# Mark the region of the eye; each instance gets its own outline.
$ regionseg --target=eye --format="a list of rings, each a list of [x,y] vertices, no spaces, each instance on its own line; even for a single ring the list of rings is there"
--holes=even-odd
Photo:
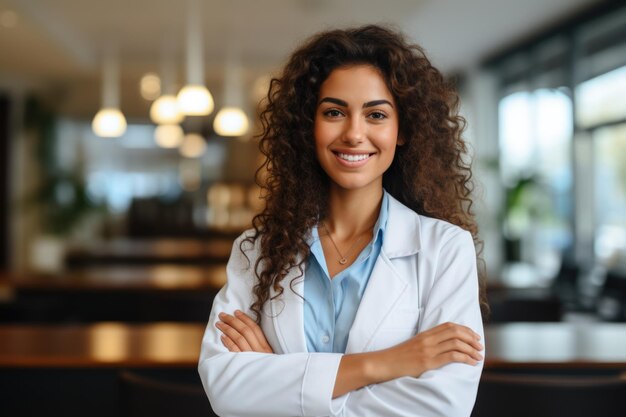
[[[387,118],[387,115],[384,113],[379,111],[375,111],[371,113],[367,116],[369,117],[376,120],[383,120]]]
[[[341,117],[343,114],[342,112],[337,109],[332,109],[332,108],[323,112],[323,115],[328,117],[333,118]]]

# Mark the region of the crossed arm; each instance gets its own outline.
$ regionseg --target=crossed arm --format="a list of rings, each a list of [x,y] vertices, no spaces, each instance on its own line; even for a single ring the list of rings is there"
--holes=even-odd
[[[333,399],[367,385],[380,383],[402,377],[418,377],[425,372],[453,362],[464,363],[468,365],[477,365],[483,358],[481,354],[483,347],[480,343],[480,335],[467,327],[448,322],[416,335],[407,341],[387,349],[377,351],[342,355],[333,392]],[[261,329],[251,318],[237,309],[234,314],[220,313],[216,327],[222,332],[221,341],[230,352],[247,352],[274,353]]]
[[[229,283],[216,297],[203,342],[199,364],[200,375],[212,405],[220,415],[239,416],[315,416],[344,414],[348,416],[371,415],[467,417],[471,413],[482,365],[481,342],[475,332],[482,333],[482,326],[476,297],[478,292],[474,259],[475,255],[469,233],[457,234],[449,238],[450,245],[435,262],[438,269],[425,271],[422,275],[425,290],[419,324],[420,333],[401,343],[382,350],[351,354],[294,352],[274,354],[267,340],[274,340],[281,335],[271,334],[273,327],[259,328],[253,320],[237,310],[251,305],[251,290],[255,280],[249,273],[247,260],[234,250],[228,267]]]

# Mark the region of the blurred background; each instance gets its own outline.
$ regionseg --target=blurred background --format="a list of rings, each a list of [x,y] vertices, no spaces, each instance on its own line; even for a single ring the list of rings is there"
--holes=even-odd
[[[259,103],[291,51],[309,36],[323,29],[373,23],[391,24],[424,47],[432,62],[457,85],[468,126],[465,137],[471,145],[477,190],[475,209],[481,228],[492,310],[490,328],[509,323],[617,324],[626,322],[626,4],[622,1],[578,0],[440,0],[357,1],[353,0],[233,1],[109,0],[0,0],[0,367],[0,397],[14,416],[38,412],[36,403],[22,400],[47,378],[68,377],[74,393],[61,395],[53,383],[39,404],[56,404],[67,415],[84,411],[86,401],[103,404],[91,413],[115,414],[132,400],[120,386],[131,384],[120,370],[198,385],[193,368],[212,298],[225,281],[225,264],[234,240],[263,206],[253,177],[261,161],[257,143]],[[620,326],[618,336],[601,339],[617,348],[626,345],[626,330]],[[492,350],[506,358],[506,338]],[[566,362],[582,359],[564,348]],[[508,359],[531,363],[526,356]]]

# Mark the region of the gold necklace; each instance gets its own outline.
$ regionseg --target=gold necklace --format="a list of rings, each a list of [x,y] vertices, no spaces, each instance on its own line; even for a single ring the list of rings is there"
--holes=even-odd
[[[338,260],[339,264],[344,265],[347,263],[347,258],[351,252],[354,247],[362,240],[363,236],[360,236],[348,249],[345,256],[343,255],[336,244],[324,222],[322,222],[322,226],[326,232],[330,240],[336,251],[339,255],[341,259]],[[372,227],[367,230],[369,230],[373,229],[373,225]]]

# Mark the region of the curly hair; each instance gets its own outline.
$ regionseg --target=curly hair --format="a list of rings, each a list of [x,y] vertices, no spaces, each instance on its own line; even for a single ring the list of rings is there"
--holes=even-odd
[[[253,289],[255,300],[251,307],[260,323],[262,309],[270,297],[271,287],[279,297],[284,291],[282,281],[292,268],[299,267],[300,275],[292,280],[289,285],[304,274],[303,265],[311,252],[307,242],[311,229],[328,213],[329,179],[316,158],[313,128],[320,87],[334,69],[356,65],[369,65],[379,70],[398,107],[400,136],[405,144],[398,147],[392,164],[383,176],[383,187],[394,197],[417,213],[450,222],[470,232],[478,249],[482,247],[472,209],[472,175],[466,145],[461,136],[466,121],[458,114],[458,96],[442,75],[430,62],[420,46],[408,43],[402,34],[380,26],[369,25],[353,29],[322,32],[311,38],[293,53],[280,76],[272,79],[261,119],[260,149],[266,160],[257,173],[257,180],[264,191],[265,209],[253,219],[253,231],[241,243],[260,241],[260,254],[253,266],[257,281]],[[485,315],[488,309],[485,295],[484,272],[479,279],[481,309]]]

